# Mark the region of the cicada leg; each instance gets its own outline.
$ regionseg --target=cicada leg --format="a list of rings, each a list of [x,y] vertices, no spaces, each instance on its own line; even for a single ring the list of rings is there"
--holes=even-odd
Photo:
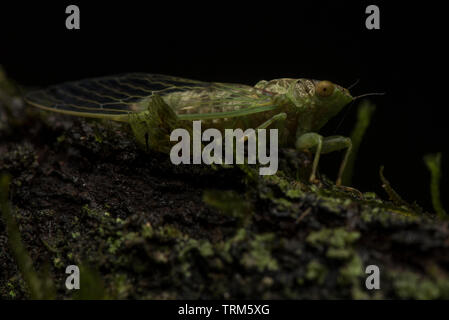
[[[320,155],[323,154],[341,150],[346,149],[346,151],[340,166],[336,182],[337,186],[341,185],[341,179],[349,157],[352,147],[352,143],[350,138],[342,136],[337,136],[323,137],[318,134],[313,132],[309,132],[299,136],[296,142],[296,148],[299,150],[310,150],[315,153],[315,155],[312,167],[312,172],[310,176],[310,182],[315,182],[316,178],[316,171],[318,166]]]
[[[275,124],[277,128],[283,126],[284,123],[287,118],[287,114],[282,112],[273,116],[269,119],[257,127],[255,131],[257,131],[257,129],[265,129],[269,127],[270,125]],[[248,138],[248,136],[244,136],[242,141],[246,141]]]
[[[241,143],[245,143],[250,137],[255,144],[255,146],[258,146],[258,129],[267,129],[270,125],[274,129],[278,129],[280,132],[284,126],[285,121],[287,118],[287,113],[280,113],[273,116],[258,126],[253,130],[249,133],[244,132],[246,133],[236,142]],[[236,160],[237,164],[240,161],[244,162],[244,155],[236,151],[236,145],[234,145],[234,153],[239,160]],[[251,154],[253,155],[248,155],[248,159],[252,157],[255,162],[256,154]],[[256,152],[257,147],[251,151]],[[225,134],[225,140],[227,140],[226,132]],[[248,147],[248,152],[251,152],[249,148]]]

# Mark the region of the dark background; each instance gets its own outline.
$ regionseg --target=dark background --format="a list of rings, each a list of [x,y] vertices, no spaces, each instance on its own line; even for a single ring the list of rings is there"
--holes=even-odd
[[[422,159],[425,153],[443,151],[443,182],[442,197],[446,208],[449,208],[448,145],[449,130],[446,116],[448,88],[445,78],[438,78],[446,64],[442,47],[445,41],[443,9],[428,1],[419,5],[408,2],[387,3],[383,1],[333,2],[273,1],[269,2],[233,1],[185,2],[123,1],[119,2],[93,1],[10,3],[3,1],[0,7],[0,61],[11,78],[26,87],[39,87],[64,81],[125,72],[144,72],[168,74],[208,81],[235,82],[253,84],[260,80],[283,77],[328,79],[347,87],[360,78],[359,84],[352,90],[353,96],[370,92],[386,92],[385,96],[371,98],[378,105],[375,115],[361,147],[355,170],[354,186],[364,191],[374,191],[385,198],[378,173],[380,165],[385,165],[385,174],[396,190],[407,200],[417,202],[430,211],[429,174]],[[350,134],[355,120],[356,109],[352,108],[348,113],[344,111],[324,128],[323,134]],[[81,30],[65,30],[65,7],[70,4],[78,4],[81,12]],[[381,30],[366,30],[365,25],[365,9],[371,3],[380,7]],[[324,156],[321,169],[333,178],[342,154]],[[338,125],[345,116],[344,123],[336,130]]]

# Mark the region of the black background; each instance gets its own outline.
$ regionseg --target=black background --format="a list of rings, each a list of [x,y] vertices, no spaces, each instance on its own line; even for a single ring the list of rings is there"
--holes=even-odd
[[[3,1],[0,7],[0,61],[11,78],[26,87],[36,87],[89,77],[128,72],[144,72],[168,74],[208,81],[235,82],[253,84],[260,80],[284,77],[328,79],[346,87],[360,79],[359,84],[352,89],[353,96],[370,92],[386,92],[385,96],[371,98],[378,105],[375,115],[361,147],[356,166],[354,186],[364,191],[374,191],[385,198],[378,172],[380,166],[385,164],[385,174],[395,189],[407,200],[416,201],[430,211],[429,174],[422,159],[423,155],[430,152],[443,152],[443,181],[442,198],[448,209],[449,182],[447,161],[449,129],[446,115],[448,90],[446,80],[440,77],[446,64],[442,47],[446,41],[442,8],[431,2],[416,4],[409,2],[360,1],[356,2],[253,1],[164,2],[128,0],[119,2],[93,1],[16,2],[12,3]],[[348,113],[344,111],[323,129],[324,134],[349,134],[354,124],[356,108],[352,108]],[[81,30],[67,30],[65,26],[65,7],[70,4],[78,4],[81,12]],[[365,25],[365,9],[371,3],[380,7],[381,30],[366,30]],[[333,178],[336,173],[341,154],[323,156],[322,170]],[[337,128],[344,117],[343,125]]]

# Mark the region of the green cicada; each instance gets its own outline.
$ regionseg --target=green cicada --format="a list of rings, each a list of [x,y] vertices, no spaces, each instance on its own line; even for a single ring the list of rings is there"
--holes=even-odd
[[[329,81],[284,78],[258,82],[255,86],[236,84],[199,81],[163,75],[134,73],[111,77],[96,78],[66,83],[30,93],[26,97],[27,103],[44,109],[72,115],[108,119],[130,123],[137,140],[141,144],[157,151],[168,152],[170,146],[169,133],[176,128],[184,127],[196,120],[201,120],[203,127],[221,130],[237,128],[249,129],[277,128],[279,133],[279,145],[314,152],[314,158],[310,180],[314,182],[320,154],[346,149],[338,174],[337,185],[341,184],[341,178],[352,146],[350,138],[339,136],[322,137],[317,131],[330,119],[338,113],[350,102],[354,100],[348,90]]]

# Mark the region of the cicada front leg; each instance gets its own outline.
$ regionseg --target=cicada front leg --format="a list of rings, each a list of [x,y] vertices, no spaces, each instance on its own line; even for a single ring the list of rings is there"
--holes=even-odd
[[[299,136],[296,142],[296,148],[299,150],[309,150],[315,153],[314,159],[312,167],[312,172],[310,176],[310,182],[316,182],[316,171],[318,166],[320,155],[323,154],[341,150],[346,149],[346,151],[340,166],[336,182],[336,186],[340,186],[343,173],[347,163],[352,147],[352,143],[350,138],[342,136],[337,136],[323,137],[318,134],[313,132],[309,132]]]

